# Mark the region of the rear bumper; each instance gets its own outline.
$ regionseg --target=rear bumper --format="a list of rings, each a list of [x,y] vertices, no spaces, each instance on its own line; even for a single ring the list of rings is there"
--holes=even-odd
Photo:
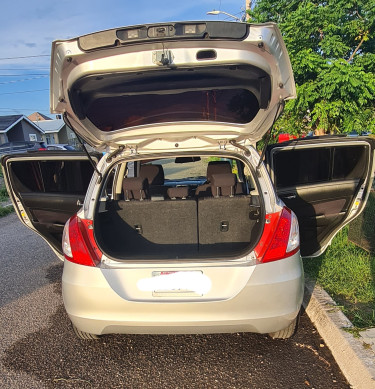
[[[83,331],[95,334],[117,333],[154,334],[222,333],[243,332],[268,333],[286,328],[299,312],[303,296],[303,270],[299,253],[285,259],[268,264],[257,265],[243,288],[233,297],[219,301],[201,301],[193,299],[176,302],[172,299],[161,301],[129,301],[114,290],[108,282],[101,269],[82,266],[65,261],[63,280],[63,295],[65,307],[70,318],[75,326]]]

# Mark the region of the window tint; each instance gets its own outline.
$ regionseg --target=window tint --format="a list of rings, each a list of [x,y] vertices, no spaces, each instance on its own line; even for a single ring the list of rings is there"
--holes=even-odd
[[[277,152],[274,156],[274,171],[276,179],[276,184],[277,188],[327,181],[329,180],[330,164],[330,148],[323,148],[319,149],[315,148],[311,149],[289,150]]]
[[[276,152],[273,158],[274,164],[275,183],[278,188],[290,187],[307,184],[313,184],[337,180],[360,179],[363,175],[366,168],[366,153],[365,146],[343,146],[290,150],[281,150]]]
[[[48,193],[85,194],[93,173],[93,169],[89,161],[18,161],[11,163],[11,169],[13,173],[13,184],[18,192],[37,192]]]
[[[366,155],[364,146],[354,146],[348,147],[335,148],[334,152],[333,175],[333,179],[354,179],[358,178],[362,176],[366,167],[366,163],[365,158]]]

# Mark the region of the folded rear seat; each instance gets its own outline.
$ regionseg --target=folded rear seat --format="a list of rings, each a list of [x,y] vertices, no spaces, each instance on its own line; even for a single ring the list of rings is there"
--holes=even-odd
[[[214,197],[198,198],[198,220],[199,242],[199,250],[202,254],[206,251],[211,253],[215,249],[219,255],[236,251],[240,251],[248,247],[251,237],[253,227],[256,222],[250,218],[251,196],[243,195],[239,195],[235,196],[236,182],[235,175],[231,173],[225,173],[221,174],[216,174],[211,177],[211,190]]]
[[[190,199],[182,199],[187,196],[188,188],[184,187],[171,188],[170,195],[184,200],[179,201],[173,200],[153,201],[145,197],[147,180],[140,177],[135,178],[124,178],[123,183],[125,200],[113,201],[110,205],[107,219],[111,222],[110,230],[116,229],[116,238],[112,238],[109,232],[102,231],[108,235],[106,240],[111,242],[110,252],[121,257],[146,258],[186,258],[192,255],[196,255],[198,251],[197,212],[197,201]]]

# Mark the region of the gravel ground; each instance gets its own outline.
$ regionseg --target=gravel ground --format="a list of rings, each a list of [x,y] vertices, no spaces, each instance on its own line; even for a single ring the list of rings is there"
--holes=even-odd
[[[20,224],[14,214],[0,219],[0,325],[0,386],[6,388],[197,388],[341,388],[349,388],[330,353],[306,315],[302,315],[299,331],[291,340],[272,340],[263,335],[245,334],[186,335],[143,336],[139,335],[116,335],[106,336],[97,341],[83,341],[75,338],[69,321],[62,305],[60,280],[62,271],[62,265],[43,241]]]

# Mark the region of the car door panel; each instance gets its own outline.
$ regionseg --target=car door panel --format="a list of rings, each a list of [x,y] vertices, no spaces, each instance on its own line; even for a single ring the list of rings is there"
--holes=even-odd
[[[5,156],[1,161],[7,186],[10,191],[13,204],[22,222],[42,236],[47,241],[57,254],[61,256],[61,240],[64,226],[67,220],[78,211],[82,204],[93,173],[93,168],[86,155],[82,153],[61,151],[44,151],[39,153],[27,154],[22,154],[15,156]]]
[[[339,138],[320,138],[313,140],[299,140],[270,146],[267,152],[267,164],[278,195],[288,207],[296,213],[300,226],[301,252],[302,256],[314,256],[321,253],[335,234],[354,216],[352,210],[356,203],[361,203],[355,216],[363,209],[365,196],[368,190],[372,175],[373,151],[373,142],[364,140],[356,141]]]
[[[335,214],[347,210],[350,204],[354,192],[358,190],[359,181],[351,181],[349,182],[344,182],[326,183],[322,185],[296,187],[293,191],[289,189],[285,190],[279,190],[278,194],[288,207],[297,211],[300,216],[310,216],[330,214]]]
[[[75,213],[79,210],[80,206],[78,203],[82,204],[85,196],[73,194],[64,194],[63,196],[60,194],[38,193],[39,194],[31,193],[20,193],[20,197],[22,197],[24,206],[26,207],[32,218],[33,223],[37,224],[39,228],[43,225],[47,225],[50,232],[56,231],[56,233],[62,233],[62,230],[67,220]]]
[[[82,204],[85,196],[76,194],[64,194],[63,196],[59,194],[41,193],[37,194],[33,193],[20,193],[23,199],[24,204],[35,217],[35,219],[41,222],[45,220],[56,220],[56,222],[65,223],[67,219],[65,215],[71,215],[79,210],[80,207],[77,203]]]

